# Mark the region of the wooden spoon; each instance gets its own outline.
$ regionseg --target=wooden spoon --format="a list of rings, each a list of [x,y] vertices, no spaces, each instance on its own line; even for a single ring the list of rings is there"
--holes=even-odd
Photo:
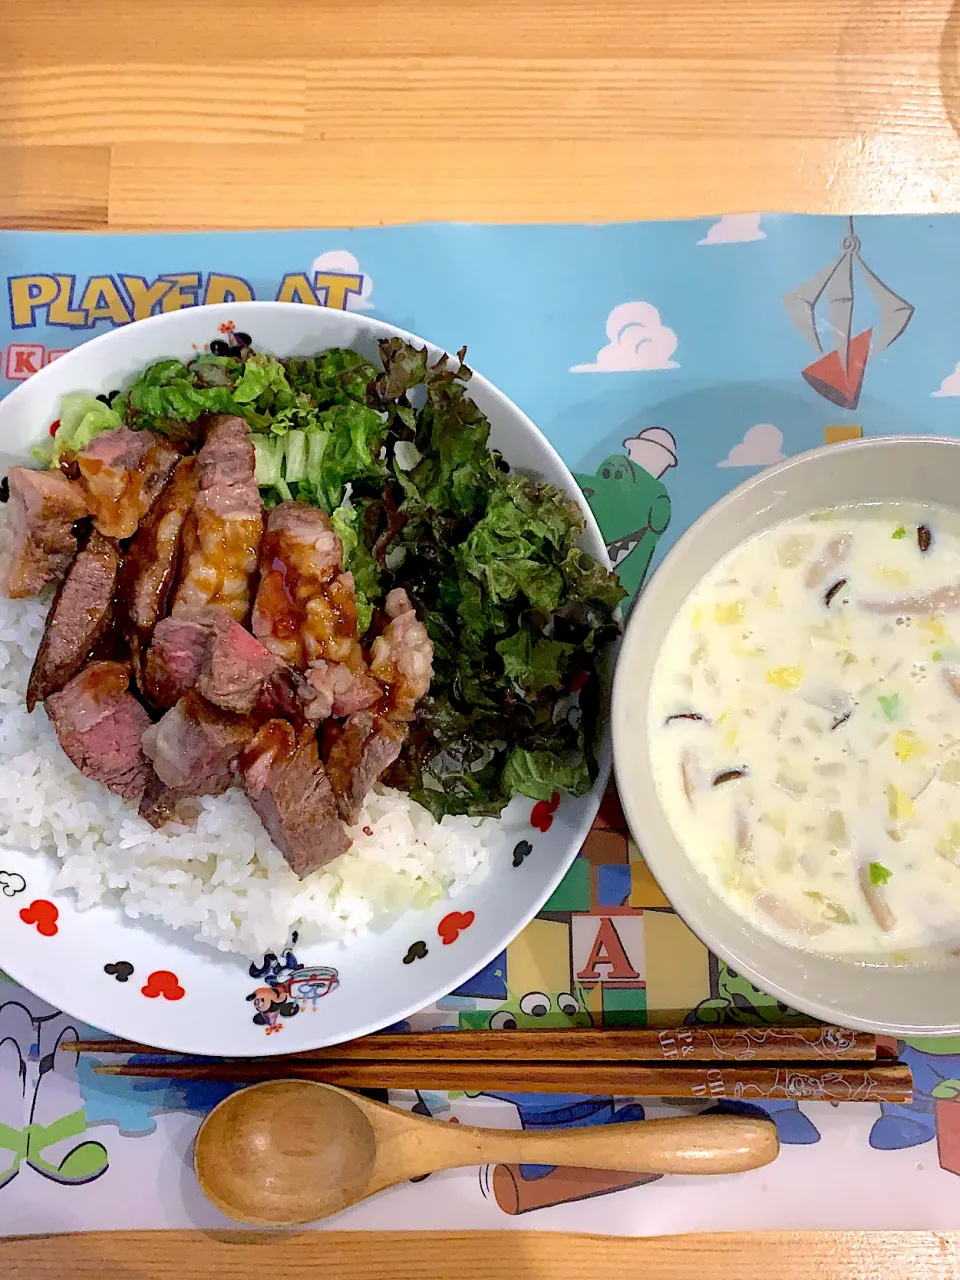
[[[196,1141],[195,1168],[203,1192],[223,1213],[239,1221],[260,1225],[293,1225],[327,1217],[391,1185],[443,1169],[494,1163],[532,1163],[637,1172],[695,1174],[733,1173],[761,1167],[774,1160],[780,1147],[773,1123],[740,1116],[696,1116],[556,1130],[496,1130],[444,1123],[390,1107],[323,1083],[287,1079],[265,1082],[238,1092],[221,1102],[203,1122]]]

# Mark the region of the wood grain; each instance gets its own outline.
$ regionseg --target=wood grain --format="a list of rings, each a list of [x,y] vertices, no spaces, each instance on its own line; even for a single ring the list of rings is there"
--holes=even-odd
[[[70,229],[91,230],[105,227],[108,219],[108,190],[111,154],[107,147],[76,148],[52,146],[37,150],[0,145],[0,226],[16,228]]]
[[[445,1032],[380,1033],[320,1049],[289,1055],[272,1061],[295,1062],[332,1060],[385,1061],[444,1060],[462,1062],[486,1061],[498,1063],[521,1061],[580,1063],[584,1062],[667,1063],[731,1061],[814,1062],[836,1061],[874,1062],[878,1055],[877,1037],[869,1033],[819,1025],[807,1027],[682,1027],[658,1030],[652,1029],[497,1030]],[[167,1057],[166,1051],[124,1040],[64,1041],[60,1050],[73,1053],[128,1054]]]
[[[394,0],[286,0],[281,10],[257,0],[71,0],[37,0],[29,6],[6,5],[0,53],[0,224],[14,226],[138,229],[350,225],[428,219],[495,221],[604,221],[764,209],[879,212],[960,210],[960,0],[913,0],[904,13],[898,0],[727,0],[720,10],[697,0],[421,0],[413,7]]]
[[[315,1061],[275,1059],[182,1063],[139,1063],[94,1066],[94,1074],[137,1078],[248,1083],[291,1078],[333,1084],[346,1089],[408,1089],[475,1092],[494,1091],[565,1093],[575,1083],[577,1092],[621,1096],[742,1100],[775,1099],[818,1101],[907,1103],[913,1098],[911,1069],[898,1063],[853,1065],[804,1063],[800,1066],[704,1064],[698,1067],[683,1065],[642,1066],[612,1062],[544,1063],[537,1062]]]
[[[496,1232],[303,1232],[176,1232],[113,1232],[15,1239],[0,1242],[0,1268],[6,1280],[171,1280],[204,1280],[210,1276],[228,1276],[233,1280],[381,1280],[388,1275],[393,1280],[519,1280],[704,1280],[809,1280],[814,1277],[902,1280],[955,1280],[960,1273],[960,1232],[746,1232],[626,1239],[558,1233]]]

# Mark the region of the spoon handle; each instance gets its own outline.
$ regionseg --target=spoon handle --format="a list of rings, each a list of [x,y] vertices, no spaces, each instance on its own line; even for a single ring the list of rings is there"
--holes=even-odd
[[[446,1168],[468,1162],[461,1158],[469,1154],[469,1163],[530,1163],[661,1174],[711,1174],[736,1173],[761,1167],[776,1159],[780,1145],[773,1122],[734,1116],[694,1116],[566,1129],[510,1131],[456,1127],[449,1131],[452,1141],[443,1145],[454,1159]]]

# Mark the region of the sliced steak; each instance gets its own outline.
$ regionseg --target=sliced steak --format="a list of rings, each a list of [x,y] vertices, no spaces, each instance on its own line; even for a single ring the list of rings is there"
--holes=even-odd
[[[153,633],[153,638],[143,666],[143,688],[146,696],[153,705],[159,708],[170,708],[195,686],[202,670],[209,638],[209,624],[170,617],[159,621]]]
[[[256,573],[263,519],[262,506],[255,478],[255,456],[249,428],[241,417],[214,416],[198,458],[198,493],[184,531],[183,572],[172,609],[175,617],[193,618],[210,606],[224,607],[238,622],[244,622],[250,611],[253,577]]]
[[[252,618],[252,631],[273,653],[301,671],[313,660],[352,661],[359,653],[355,593],[352,575],[342,573],[342,544],[325,513],[304,503],[290,501],[279,504],[269,515],[261,547],[260,582]]]
[[[292,869],[301,879],[349,849],[351,842],[338,815],[337,804],[331,784],[320,758],[315,733],[309,728],[303,728],[298,736],[290,724],[282,720],[273,720],[263,726],[240,757],[240,769],[246,794],[268,833]]]
[[[143,735],[143,750],[152,762],[158,776],[167,786],[191,795],[220,794],[231,786],[234,780],[234,767],[242,749],[256,731],[256,725],[248,719],[230,714],[210,705],[193,691],[187,694],[154,725],[149,726]]]
[[[130,664],[109,661],[91,663],[76,675],[59,691],[46,699],[45,708],[56,731],[61,747],[80,772],[127,800],[135,799],[143,793],[152,772],[141,747],[141,740],[150,723],[148,713],[129,692]]]
[[[314,724],[331,717],[345,717],[374,706],[383,696],[384,688],[370,673],[365,663],[359,664],[356,670],[351,670],[345,663],[329,662],[321,659],[311,665],[305,678],[310,688],[310,699],[305,708],[306,718]]]
[[[81,484],[85,491],[88,506],[98,530],[106,536],[122,539],[131,537],[170,478],[179,458],[177,451],[156,433],[121,427],[101,434],[77,456]]]
[[[78,548],[72,525],[88,513],[85,498],[80,487],[57,471],[38,471],[23,467],[12,467],[8,474],[9,498],[0,551],[0,589],[9,598],[23,598],[38,594],[47,584],[62,579]]]
[[[167,613],[179,563],[182,528],[192,506],[197,486],[197,459],[189,456],[178,463],[171,480],[142,523],[126,553],[120,586],[125,615],[124,628],[135,659],[135,674],[141,679],[141,656],[156,625]]]
[[[212,621],[202,669],[196,686],[199,693],[209,701],[222,709],[242,714],[249,714],[258,703],[266,685],[281,666],[281,662],[249,632],[225,612],[218,610]]]
[[[406,726],[379,715],[367,709],[350,716],[329,751],[326,761],[326,768],[336,796],[340,814],[347,825],[356,825],[367,793],[380,776],[399,756],[406,734]]]
[[[384,689],[384,695],[374,708],[357,711],[349,716],[339,735],[334,736],[326,756],[327,769],[337,796],[340,813],[347,825],[356,824],[365,797],[371,787],[398,757],[406,737],[408,722],[414,718],[416,703],[428,691],[432,675],[433,647],[425,627],[419,620],[405,591],[396,588],[387,596],[386,611],[389,621],[382,635],[376,638],[371,648],[370,672]]]
[[[248,502],[250,511],[259,510],[259,493],[253,494],[249,492],[254,475],[254,456],[249,426],[243,418],[230,415],[214,415],[208,421],[204,445],[199,454],[201,490],[211,496],[228,497],[232,506],[243,497],[258,500]]]
[[[253,713],[259,723],[276,718],[284,718],[298,725],[304,721],[307,706],[314,696],[313,690],[293,668],[281,663],[265,684]]]
[[[167,822],[175,820],[187,825],[194,825],[198,813],[200,804],[183,791],[167,787],[151,767],[149,777],[141,798],[139,808],[139,815],[157,829],[163,827]]]
[[[119,550],[114,542],[93,530],[85,548],[77,556],[58,590],[47,617],[44,633],[32,668],[26,695],[26,707],[32,712],[36,704],[63,687],[84,666],[98,642],[109,630],[112,618],[114,593],[121,562]]]

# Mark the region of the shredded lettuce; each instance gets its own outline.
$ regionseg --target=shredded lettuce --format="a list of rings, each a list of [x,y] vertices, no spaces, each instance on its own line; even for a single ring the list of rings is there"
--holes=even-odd
[[[275,489],[283,478],[283,448],[280,440],[269,436],[253,436],[255,456],[255,479],[260,488],[270,490]]]
[[[354,577],[359,633],[364,634],[371,624],[375,602],[382,595],[381,574],[373,557],[361,540],[358,531],[362,508],[352,502],[352,485],[348,483],[343,500],[333,512],[331,518],[334,529],[340,538],[344,551],[344,566]]]
[[[295,391],[306,395],[319,407],[352,402],[366,405],[368,389],[378,376],[379,370],[356,351],[344,348],[331,348],[313,357],[288,359],[284,362],[289,383]]]
[[[65,453],[80,451],[92,442],[102,432],[120,427],[123,423],[120,415],[108,405],[88,393],[73,392],[65,395],[61,400],[59,425],[50,447],[43,450],[43,459],[49,466],[56,467]]]
[[[512,794],[522,794],[538,799],[549,801],[555,791],[566,790],[575,795],[582,794],[590,788],[591,780],[584,759],[568,764],[559,761],[554,753],[516,748],[510,752],[505,765],[503,781],[505,789]]]
[[[252,354],[243,365],[243,371],[237,382],[233,392],[234,401],[240,405],[253,404],[268,392],[272,392],[281,399],[288,399],[292,403],[293,393],[287,380],[285,369],[280,361],[268,355]]]
[[[296,482],[306,478],[307,448],[307,433],[303,430],[294,430],[287,434],[284,441],[284,474],[288,484]]]
[[[254,433],[252,438],[255,452],[255,476],[268,509],[293,496],[318,506],[318,491],[324,477],[323,458],[330,433],[317,428],[298,428],[281,433]]]
[[[576,646],[565,642],[541,637],[532,625],[524,624],[515,634],[497,642],[494,648],[503,660],[505,676],[527,694],[538,694],[547,689],[561,690],[572,659],[576,651]]]

